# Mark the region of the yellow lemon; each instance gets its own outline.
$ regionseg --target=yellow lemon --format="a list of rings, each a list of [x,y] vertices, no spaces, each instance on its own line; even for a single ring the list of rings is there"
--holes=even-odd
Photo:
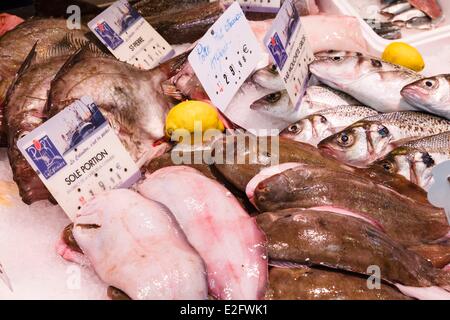
[[[386,47],[382,55],[382,59],[388,62],[395,64],[400,65],[418,72],[422,71],[424,69],[425,65],[423,58],[418,50],[408,44],[401,42],[393,42]]]
[[[168,114],[166,119],[165,130],[167,136],[170,137],[175,130],[180,129],[184,129],[188,131],[192,134],[196,131],[202,131],[202,133],[209,129],[216,129],[224,132],[224,124],[220,121],[218,112],[214,107],[207,103],[193,100],[189,100],[180,103],[171,109]]]

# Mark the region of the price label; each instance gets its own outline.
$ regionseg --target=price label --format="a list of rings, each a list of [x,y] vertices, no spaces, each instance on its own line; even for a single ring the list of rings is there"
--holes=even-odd
[[[440,164],[433,168],[432,173],[434,182],[428,191],[428,199],[430,203],[437,207],[445,209],[449,223],[450,223],[450,161],[447,161]]]
[[[314,54],[307,40],[305,32],[300,20],[300,16],[292,0],[286,0],[280,10],[275,19],[271,28],[264,38],[265,45],[276,64],[278,68],[279,72],[293,105],[297,108],[300,104],[301,99],[305,92],[309,74],[308,66],[314,59]]]
[[[199,41],[189,56],[189,61],[194,71],[208,95],[213,104],[223,111],[224,111],[231,100],[245,80],[253,71],[257,65],[262,55],[258,42],[239,4],[234,2]]]
[[[88,23],[89,28],[112,53],[118,59],[133,65],[141,69],[149,70],[164,61],[173,56],[174,52],[170,45],[157,32],[126,0],[119,0],[113,4],[99,15]]]
[[[24,137],[18,141],[17,146],[61,207],[72,220],[82,205],[96,194],[103,191],[118,188],[128,188],[141,177],[140,171],[105,118],[90,97],[84,97],[72,104]]]
[[[241,6],[244,11],[261,12],[277,12],[280,8],[281,4],[281,0],[223,0],[221,1],[227,5],[230,5],[235,2],[238,2]],[[217,0],[210,0],[210,2],[215,2],[219,0]]]

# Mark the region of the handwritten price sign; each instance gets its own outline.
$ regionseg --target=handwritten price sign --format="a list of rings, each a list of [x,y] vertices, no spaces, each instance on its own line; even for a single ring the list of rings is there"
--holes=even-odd
[[[239,4],[234,2],[200,40],[189,56],[189,61],[193,69],[214,105],[224,111],[234,96],[248,76],[252,73],[262,56],[258,42],[249,25]]]

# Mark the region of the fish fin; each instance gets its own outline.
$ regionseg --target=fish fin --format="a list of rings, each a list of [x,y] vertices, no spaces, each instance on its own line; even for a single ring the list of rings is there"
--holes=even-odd
[[[2,265],[0,263],[0,281],[1,279],[12,293],[13,291],[13,289],[10,280],[5,271]]]
[[[187,99],[181,91],[177,89],[177,87],[169,80],[168,80],[161,83],[161,87],[164,95],[171,97],[177,100],[182,101]]]
[[[37,41],[32,48],[17,72],[6,93],[5,98],[3,102],[3,106],[6,106],[8,103],[11,95],[16,85],[21,78],[26,72],[33,63],[35,62],[37,54],[36,49],[38,42],[39,41]]]
[[[295,262],[280,260],[270,260],[269,263],[269,265],[273,267],[284,268],[309,268],[309,266],[305,264]]]
[[[158,66],[167,76],[169,78],[173,77],[174,76],[179,72],[188,61],[188,57],[192,50],[192,49],[174,57]]]

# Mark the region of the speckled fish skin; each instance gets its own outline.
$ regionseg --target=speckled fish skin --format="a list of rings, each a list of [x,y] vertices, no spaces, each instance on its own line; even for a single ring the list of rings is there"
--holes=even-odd
[[[450,120],[450,74],[445,74],[419,80],[404,87],[401,92],[402,96],[411,104],[421,110],[446,118]]]
[[[74,220],[73,236],[99,276],[105,283],[121,290],[134,300],[205,300],[207,296],[207,286],[205,269],[203,261],[187,240],[179,225],[168,209],[159,203],[145,198],[130,190],[116,189],[99,195],[87,202],[79,212]]]
[[[395,148],[409,141],[445,132],[450,130],[450,121],[432,115],[419,112],[395,112],[376,115],[364,119],[353,124],[340,132],[321,141],[318,146],[324,152],[350,165],[361,167],[366,167],[378,159],[383,157]]]
[[[400,92],[404,86],[422,78],[419,74],[403,67],[385,62],[369,56],[339,56],[319,59],[310,64],[310,70],[319,80],[333,88],[344,92],[350,95],[362,103],[380,112],[389,112],[415,110],[413,106],[407,103],[402,97]]]
[[[206,177],[196,170],[185,166],[175,166],[161,169],[150,175],[146,175],[146,179],[138,186],[138,192],[144,196],[163,204],[169,208],[185,233],[188,240],[199,253],[206,265],[210,294],[218,299],[235,300],[252,300],[262,298],[266,288],[268,267],[265,247],[266,239],[264,234],[257,225],[255,220],[249,216],[230,192],[217,182]]]
[[[8,89],[13,80],[16,73],[22,64],[32,48],[37,43],[37,60],[44,59],[52,47],[56,46],[67,39],[73,38],[74,47],[78,45],[84,45],[78,40],[82,39],[87,40],[84,36],[89,30],[83,26],[81,30],[71,30],[67,28],[67,23],[65,19],[32,19],[22,23],[12,30],[8,32],[0,38],[0,105],[3,103]],[[0,146],[6,146],[6,141],[5,136],[6,129],[3,118],[4,112],[3,107],[0,111]]]
[[[359,214],[369,218],[382,228],[393,240],[407,246],[427,243],[438,240],[446,236],[450,230],[446,216],[444,211],[429,204],[420,203],[373,182],[368,178],[351,172],[304,164],[275,175],[259,183],[254,192],[254,201],[258,209],[263,212],[274,211],[291,208],[305,208],[329,206],[358,212]]]
[[[147,71],[140,70],[128,64],[106,56],[94,56],[80,52],[68,61],[58,73],[52,83],[48,99],[48,107],[46,111],[50,117],[56,114],[76,100],[86,95],[91,97],[108,120],[135,161],[141,165],[164,152],[168,146],[164,144],[153,146],[153,141],[164,137],[164,126],[165,118],[170,106],[170,101],[165,98],[161,92],[160,83],[168,78],[180,65],[180,60],[186,60],[186,55],[181,55],[154,69]]]
[[[413,141],[395,149],[382,159],[374,163],[373,166],[381,168],[389,173],[396,174],[400,174],[409,180],[427,190],[433,183],[432,169],[437,165],[445,161],[450,160],[450,132],[446,132],[441,134],[436,135]]]
[[[378,114],[378,112],[370,108],[363,106],[338,106],[331,109],[327,109],[306,117],[294,123],[281,132],[280,135],[284,137],[315,146],[321,141],[345,128],[355,122],[370,116]]]
[[[402,294],[394,288],[386,284],[382,283],[380,289],[372,290],[368,289],[366,278],[351,274],[339,272],[327,269],[322,269],[310,268],[306,266],[300,268],[272,268],[269,273],[269,288],[266,295],[266,299],[273,300],[409,300],[412,299]]]
[[[214,147],[213,154],[218,155],[222,154],[225,155],[232,152],[233,163],[223,161],[220,163],[215,163],[214,166],[222,175],[227,180],[236,188],[244,193],[248,182],[264,168],[270,166],[272,157],[278,158],[280,164],[292,162],[296,162],[339,169],[357,173],[362,176],[370,178],[373,182],[390,189],[395,190],[400,194],[413,199],[418,202],[428,204],[427,194],[423,189],[412,183],[402,176],[398,175],[388,174],[383,170],[377,169],[359,169],[345,165],[341,162],[321,152],[316,148],[310,145],[281,137],[279,140],[279,147],[271,148],[271,139],[268,140],[267,145],[261,142],[261,138],[252,137],[258,141],[250,143],[248,140],[244,145],[238,144],[239,138],[235,136],[228,136],[217,141]],[[243,163],[237,163],[238,157],[243,157]],[[251,159],[255,157],[256,161]]]
[[[268,238],[268,251],[269,259],[276,261],[285,261],[295,263],[329,267],[370,276],[368,271],[370,266],[377,265],[380,269],[382,279],[394,284],[398,283],[410,286],[426,287],[439,286],[435,279],[439,271],[423,258],[412,252],[407,250],[380,230],[360,219],[332,212],[300,209],[295,208],[261,214],[257,218],[258,223]]]

